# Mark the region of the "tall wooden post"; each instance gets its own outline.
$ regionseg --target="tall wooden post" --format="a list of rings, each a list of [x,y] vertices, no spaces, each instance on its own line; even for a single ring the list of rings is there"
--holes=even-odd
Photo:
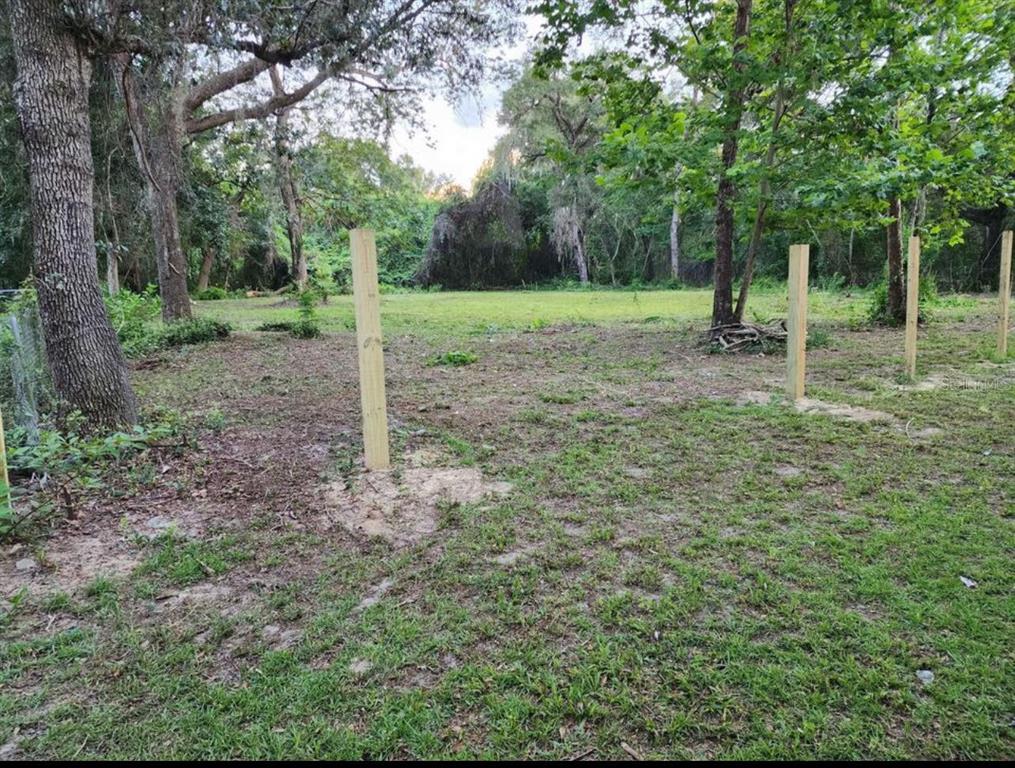
[[[809,244],[804,244],[790,245],[789,260],[789,278],[788,285],[789,305],[787,327],[787,394],[794,401],[803,398],[805,389],[805,362],[807,327],[807,300],[809,257]]]
[[[1007,356],[1007,339],[1010,322],[1011,293],[1013,242],[1013,231],[1005,230],[1002,236],[999,288],[1000,308],[998,327],[998,338],[997,347],[998,355],[1003,358]]]
[[[390,467],[382,336],[380,317],[378,279],[375,238],[373,230],[353,229],[350,234],[353,286],[358,350],[365,461],[368,470],[386,469]]]
[[[916,375],[916,355],[919,306],[919,279],[920,249],[921,245],[919,236],[911,236],[909,240],[909,246],[907,272],[907,291],[906,314],[905,343],[905,363],[906,373],[912,380]]]

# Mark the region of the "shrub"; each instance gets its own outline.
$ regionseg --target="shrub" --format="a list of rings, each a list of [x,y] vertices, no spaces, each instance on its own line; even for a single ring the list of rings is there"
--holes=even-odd
[[[450,351],[436,356],[429,361],[430,365],[441,365],[457,367],[468,365],[474,363],[478,360],[478,356],[474,353],[465,351]]]
[[[289,332],[294,338],[306,339],[317,338],[322,334],[316,318],[315,305],[318,295],[315,289],[309,289],[299,294],[297,298],[299,305],[298,310],[299,318],[295,320],[269,321],[257,326],[256,330],[271,332]]]
[[[204,301],[221,300],[229,298],[229,293],[224,288],[213,286],[198,292],[196,298]]]
[[[304,339],[318,338],[321,333],[320,329],[316,321],[312,320],[300,319],[290,324],[289,331],[293,337]]]
[[[227,323],[209,318],[196,318],[191,320],[175,322],[167,325],[158,332],[162,347],[174,347],[211,341],[229,336],[231,329]]]
[[[810,350],[827,348],[831,346],[833,342],[833,337],[827,329],[820,327],[811,327],[808,332],[806,347]]]
[[[105,297],[106,306],[112,323],[125,354],[129,357],[137,357],[154,351],[158,346],[157,336],[152,327],[161,313],[161,302],[155,286],[150,285],[140,294],[125,290]]]
[[[292,324],[290,332],[294,337],[304,339],[315,338],[320,335],[320,329],[316,317],[315,305],[319,294],[313,289],[309,289],[300,293],[298,297],[299,309],[298,307],[299,320]]]
[[[898,321],[888,315],[888,289],[887,280],[883,280],[872,289],[871,300],[868,316],[870,323],[878,325],[899,325]],[[920,276],[919,284],[918,317],[918,322],[927,322],[930,317],[930,308],[938,303],[938,294],[936,282],[932,275],[925,274]]]
[[[129,431],[98,434],[86,432],[81,414],[69,414],[59,430],[51,426],[40,430],[35,438],[30,440],[28,432],[19,427],[9,430],[8,459],[12,474],[58,477],[62,481],[52,486],[64,494],[74,488],[96,488],[103,484],[105,474],[113,467],[154,446],[179,437],[183,427],[178,414],[167,411],[155,414],[144,424],[135,426]],[[0,487],[0,540],[19,534],[27,521],[43,522],[35,513],[55,510],[55,506],[47,502],[45,492],[38,498],[23,499],[11,510],[5,490]]]

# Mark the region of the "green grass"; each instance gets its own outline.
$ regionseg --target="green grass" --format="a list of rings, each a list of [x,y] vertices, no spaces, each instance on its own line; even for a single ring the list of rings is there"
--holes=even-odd
[[[146,543],[140,566],[126,579],[97,579],[76,594],[24,595],[0,622],[0,746],[14,738],[22,756],[38,758],[623,758],[626,745],[647,758],[823,759],[1004,758],[1013,754],[1014,550],[1013,363],[984,366],[992,343],[991,305],[982,299],[946,297],[920,338],[920,378],[947,370],[958,384],[923,390],[898,387],[902,332],[850,330],[866,308],[865,296],[811,295],[826,341],[809,359],[809,394],[892,414],[894,425],[866,424],[801,414],[781,403],[737,405],[736,392],[778,391],[783,362],[770,356],[715,356],[696,349],[687,323],[703,329],[708,297],[700,292],[603,292],[385,295],[384,318],[392,337],[389,388],[398,447],[410,440],[515,486],[507,498],[442,508],[438,532],[407,549],[312,529],[313,507],[297,527],[284,518],[286,496],[256,485],[227,505],[247,504],[264,512],[254,525]],[[331,340],[305,343],[266,333],[183,354],[169,370],[144,371],[138,384],[147,397],[195,406],[218,430],[251,430],[276,457],[297,445],[268,445],[270,431],[292,421],[300,441],[319,439],[317,407],[343,395],[357,402],[344,298],[318,311]],[[248,329],[279,312],[259,300],[203,303],[200,310]],[[331,454],[314,472],[353,471],[339,436],[356,423],[335,422]],[[441,350],[482,348],[477,363],[456,369],[426,365]],[[169,594],[225,585],[234,590],[223,600],[172,605]],[[301,407],[262,418],[255,399]],[[778,315],[780,297],[761,296],[759,307]],[[240,358],[220,359],[214,352],[238,344]],[[302,372],[294,355],[322,355]],[[935,673],[930,685],[916,678],[918,669]],[[942,432],[913,437],[928,425]]]
[[[430,334],[479,335],[518,330],[536,330],[563,323],[591,324],[668,321],[704,323],[710,314],[712,297],[710,289],[635,291],[630,290],[564,291],[409,292],[381,294],[381,311],[385,330],[390,333],[408,332]],[[281,297],[200,301],[200,315],[231,322],[237,329],[253,330],[262,324],[297,319],[297,307]],[[852,298],[839,293],[814,290],[810,296],[810,315],[815,318],[853,318],[858,322],[865,317],[867,294],[859,290]],[[326,303],[314,308],[321,326],[325,331],[342,331],[354,328],[352,296],[331,296]],[[761,320],[785,315],[787,304],[785,291],[764,287],[752,294],[752,310]],[[960,303],[959,308],[948,308],[948,312],[960,311],[966,304]]]

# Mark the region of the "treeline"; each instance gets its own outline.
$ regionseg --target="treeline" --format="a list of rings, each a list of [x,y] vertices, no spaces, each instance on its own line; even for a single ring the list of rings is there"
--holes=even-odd
[[[887,281],[889,321],[902,317],[902,244],[914,232],[923,238],[926,269],[945,289],[976,290],[996,286],[1000,232],[1011,225],[1015,182],[1015,4],[971,0],[805,3],[792,0],[591,3],[550,0],[539,4],[549,24],[538,59],[506,92],[500,116],[507,129],[473,199],[439,221],[423,277],[454,285],[563,274],[586,283],[715,282],[715,324],[741,320],[752,277],[785,277],[789,242],[811,242],[814,279],[859,285]],[[495,222],[485,223],[496,209],[526,226],[524,241],[514,225],[504,227],[499,241]]]

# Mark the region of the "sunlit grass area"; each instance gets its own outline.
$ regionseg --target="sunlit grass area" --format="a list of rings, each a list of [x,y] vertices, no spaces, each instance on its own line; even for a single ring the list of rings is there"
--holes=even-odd
[[[394,333],[413,332],[467,333],[501,329],[535,329],[559,323],[608,324],[622,322],[665,321],[706,323],[711,313],[712,292],[704,289],[672,290],[603,290],[581,291],[552,290],[460,292],[390,292],[382,295],[382,315],[385,328]],[[230,321],[239,329],[252,330],[264,322],[297,319],[296,303],[284,296],[199,302],[199,314]],[[866,311],[866,294],[861,291],[849,295],[835,292],[813,291],[810,298],[811,313],[818,319],[860,320]],[[352,297],[347,295],[332,296],[316,309],[323,327],[328,330],[350,330],[354,324]],[[785,288],[774,286],[755,290],[749,319],[765,320],[785,316],[787,304]]]

